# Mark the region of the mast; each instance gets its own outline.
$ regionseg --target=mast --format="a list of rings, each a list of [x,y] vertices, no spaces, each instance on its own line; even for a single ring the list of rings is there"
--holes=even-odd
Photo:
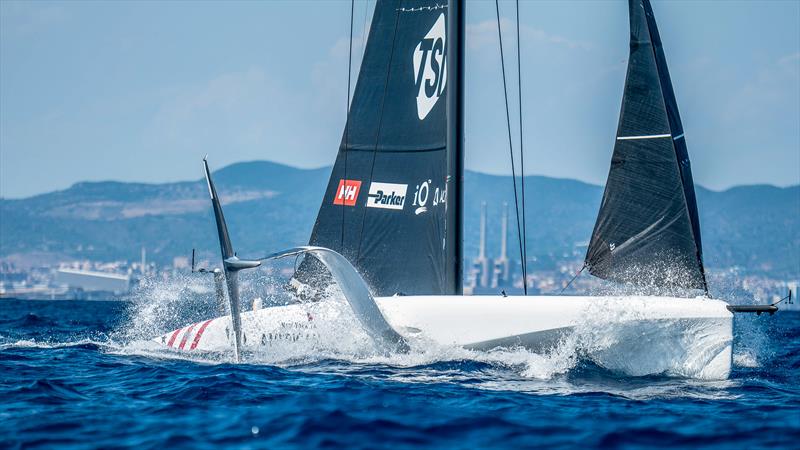
[[[463,295],[463,170],[464,156],[463,149],[464,127],[464,63],[465,21],[464,0],[448,0],[448,10],[447,69],[450,74],[447,90],[447,201],[445,245],[446,255],[446,264],[454,265],[454,270],[448,270],[446,284],[453,295]]]

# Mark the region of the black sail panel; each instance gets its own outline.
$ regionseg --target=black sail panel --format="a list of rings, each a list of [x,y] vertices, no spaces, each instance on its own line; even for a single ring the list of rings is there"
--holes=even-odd
[[[673,137],[673,143],[683,186],[685,199],[691,222],[693,235],[696,245],[697,259],[702,278],[702,283],[706,283],[703,264],[699,217],[693,180],[684,131],[667,65],[662,43],[655,21],[654,15],[649,0],[645,0],[642,4],[648,24],[657,65],[668,119]]]
[[[447,127],[446,104],[447,85],[446,42],[447,7],[441,1],[379,0],[376,7],[344,134],[330,180],[310,240],[310,245],[324,246],[339,251],[354,265],[377,295],[450,293],[447,283],[447,270],[453,270],[445,261],[445,219],[447,167],[446,136]],[[320,277],[313,260],[305,259],[294,276],[302,282],[311,283]]]
[[[592,274],[601,278],[647,286],[669,286],[689,288],[705,288],[696,201],[682,127],[654,18],[648,0],[629,0],[631,34],[629,62],[617,136],[608,178],[600,210],[586,257],[586,265]]]

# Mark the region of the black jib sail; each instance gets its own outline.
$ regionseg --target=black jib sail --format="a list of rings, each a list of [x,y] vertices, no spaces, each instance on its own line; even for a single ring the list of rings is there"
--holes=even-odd
[[[442,0],[418,1],[379,0],[376,5],[363,60],[339,151],[309,244],[337,250],[352,263],[378,296],[401,294],[448,294],[460,291],[460,252],[451,246],[460,246],[459,193],[458,188],[461,153],[458,145],[447,145],[454,138],[447,135],[454,118],[448,121],[448,92],[458,91],[457,58],[447,58],[456,43],[448,41],[448,11],[457,8]],[[323,276],[313,260],[305,259],[294,276],[308,285]]]
[[[631,38],[629,62],[617,135],[609,174],[600,210],[585,261],[590,273],[601,278],[647,286],[707,289],[702,260],[699,220],[689,160],[682,126],[663,50],[650,3],[646,0],[629,0]]]

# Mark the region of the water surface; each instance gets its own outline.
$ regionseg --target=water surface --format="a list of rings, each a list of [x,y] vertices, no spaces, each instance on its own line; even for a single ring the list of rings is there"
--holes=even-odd
[[[145,309],[152,314],[161,310],[127,303],[101,302],[0,300],[0,448],[182,447],[213,448],[221,445],[234,448],[336,446],[352,448],[402,447],[518,447],[522,446],[632,448],[644,447],[795,448],[800,439],[800,313],[780,313],[774,316],[736,318],[734,369],[729,381],[707,381],[662,377],[628,377],[603,370],[579,354],[544,357],[520,351],[485,354],[446,349],[418,355],[379,357],[322,353],[269,362],[253,358],[238,366],[225,359],[184,358],[174,353],[159,353],[130,334],[131,321],[140,320]],[[173,317],[163,322],[191,321],[192,317]]]

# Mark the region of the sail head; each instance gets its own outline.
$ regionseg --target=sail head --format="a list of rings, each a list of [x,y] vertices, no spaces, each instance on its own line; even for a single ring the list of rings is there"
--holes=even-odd
[[[699,220],[690,165],[682,126],[653,12],[648,0],[630,0],[630,52],[622,106],[615,145],[603,199],[585,261],[590,273],[601,278],[644,286],[706,289],[702,255]]]

